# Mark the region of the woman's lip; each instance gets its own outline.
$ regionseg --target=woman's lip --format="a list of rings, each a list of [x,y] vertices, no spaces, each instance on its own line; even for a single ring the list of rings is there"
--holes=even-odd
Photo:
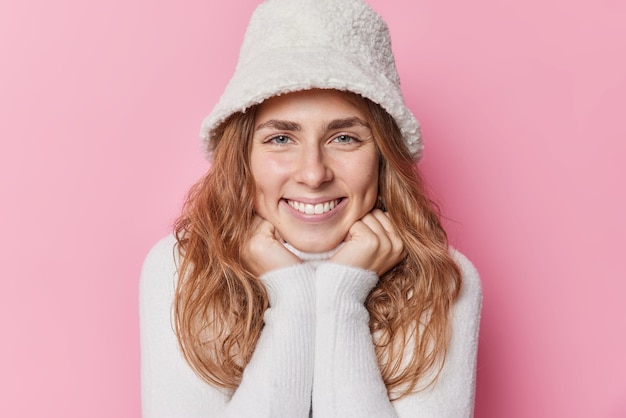
[[[296,200],[286,199],[288,205],[299,212],[308,215],[320,215],[332,211],[339,203],[341,199],[334,199],[323,201],[316,203],[308,203]]]
[[[297,216],[306,220],[324,220],[334,215],[338,207],[343,207],[345,202],[345,198],[340,198],[336,199],[316,199],[317,203],[306,203],[301,200],[283,199],[283,201],[290,211]]]
[[[307,204],[312,204],[314,205],[320,203],[324,203],[343,199],[343,197],[330,197],[318,197],[314,198],[300,197],[284,197],[283,200],[290,202],[295,202]]]

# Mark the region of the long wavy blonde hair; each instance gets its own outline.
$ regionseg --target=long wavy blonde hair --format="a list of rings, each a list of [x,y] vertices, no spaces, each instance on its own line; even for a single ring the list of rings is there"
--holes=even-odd
[[[244,369],[251,357],[263,325],[263,315],[268,306],[268,298],[262,282],[244,267],[240,252],[254,218],[255,183],[249,168],[249,148],[254,126],[256,107],[242,113],[236,113],[221,125],[214,144],[212,168],[191,188],[181,216],[175,225],[180,261],[173,311],[174,327],[184,357],[198,375],[209,384],[234,390],[240,383]],[[461,287],[461,273],[448,251],[447,237],[440,223],[437,207],[427,197],[418,171],[393,118],[377,105],[359,96],[348,93],[353,96],[364,110],[375,139],[380,156],[378,207],[387,211],[400,234],[407,252],[406,258],[383,276],[366,300],[379,366],[390,396],[395,399],[428,386],[435,381],[443,364],[450,336],[450,311]]]

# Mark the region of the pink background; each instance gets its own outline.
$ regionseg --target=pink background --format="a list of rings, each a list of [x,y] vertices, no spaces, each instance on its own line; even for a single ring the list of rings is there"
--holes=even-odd
[[[423,125],[427,148],[422,166],[447,219],[451,241],[474,261],[482,275],[485,296],[480,342],[476,414],[478,418],[557,417],[626,417],[626,275],[624,265],[626,153],[626,5],[616,0],[560,0],[496,1],[370,0],[390,26],[407,101]],[[188,1],[180,3],[157,1],[4,0],[0,2],[0,211],[3,223],[0,319],[0,417],[140,417],[140,399],[137,303],[138,277],[143,257],[153,243],[168,232],[189,186],[207,168],[198,147],[197,135],[201,118],[209,112],[232,72],[247,20],[257,1]]]

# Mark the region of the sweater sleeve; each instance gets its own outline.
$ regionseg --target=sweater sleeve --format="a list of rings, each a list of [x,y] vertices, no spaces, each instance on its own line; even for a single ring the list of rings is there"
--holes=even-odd
[[[482,297],[479,277],[471,263],[460,253],[453,251],[453,256],[463,273],[463,282],[460,295],[452,309],[452,337],[443,368],[435,384],[427,389],[413,393],[393,402],[389,400],[379,369],[369,328],[369,315],[363,304],[367,295],[378,280],[374,273],[353,268],[329,263],[322,264],[316,271],[316,288],[318,325],[316,329],[315,354],[315,377],[313,391],[313,414],[320,417],[362,417],[367,416],[409,418],[469,418],[473,417],[478,330]]]
[[[384,418],[397,416],[387,396],[387,391],[380,372],[369,327],[369,315],[364,305],[365,299],[378,280],[376,274],[370,271],[332,263],[323,263],[316,269],[316,300],[317,324],[315,336],[315,358],[313,396],[313,414],[317,417],[331,418],[370,417]]]
[[[270,305],[264,316],[264,327],[252,357],[244,371],[242,382],[232,397],[227,417],[248,418],[289,418],[308,417],[311,406],[311,396],[313,377],[314,323],[314,271],[312,267],[304,264],[300,264],[270,272],[261,277],[267,289]]]
[[[264,327],[252,357],[244,371],[242,382],[231,397],[224,391],[207,384],[195,375],[180,353],[175,335],[172,328],[170,315],[176,280],[176,270],[174,258],[174,237],[168,237],[157,244],[151,251],[145,261],[140,286],[141,360],[142,366],[142,406],[144,418],[178,418],[235,417],[240,418],[307,417],[310,409],[313,372],[314,305],[313,269],[309,266],[301,264],[268,273],[261,278],[266,286],[271,304],[264,317]]]
[[[453,307],[452,316],[452,336],[443,368],[436,382],[429,388],[404,397],[394,402],[394,406],[400,418],[473,418],[476,377],[476,364],[478,344],[478,336],[482,298],[480,279],[476,270],[469,260],[460,253],[452,249],[452,255],[462,271],[462,285],[460,294]]]

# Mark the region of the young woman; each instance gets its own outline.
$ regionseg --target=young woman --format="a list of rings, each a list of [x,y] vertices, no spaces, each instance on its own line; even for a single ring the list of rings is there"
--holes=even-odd
[[[416,165],[422,146],[417,123],[403,101],[385,22],[360,0],[268,0],[255,11],[243,44],[236,72],[215,108],[202,125],[212,167],[192,189],[173,235],[156,244],[145,262],[141,283],[142,387],[144,417],[470,417],[473,413],[478,322],[481,299],[479,277],[468,260],[449,248],[434,205],[426,198]]]

